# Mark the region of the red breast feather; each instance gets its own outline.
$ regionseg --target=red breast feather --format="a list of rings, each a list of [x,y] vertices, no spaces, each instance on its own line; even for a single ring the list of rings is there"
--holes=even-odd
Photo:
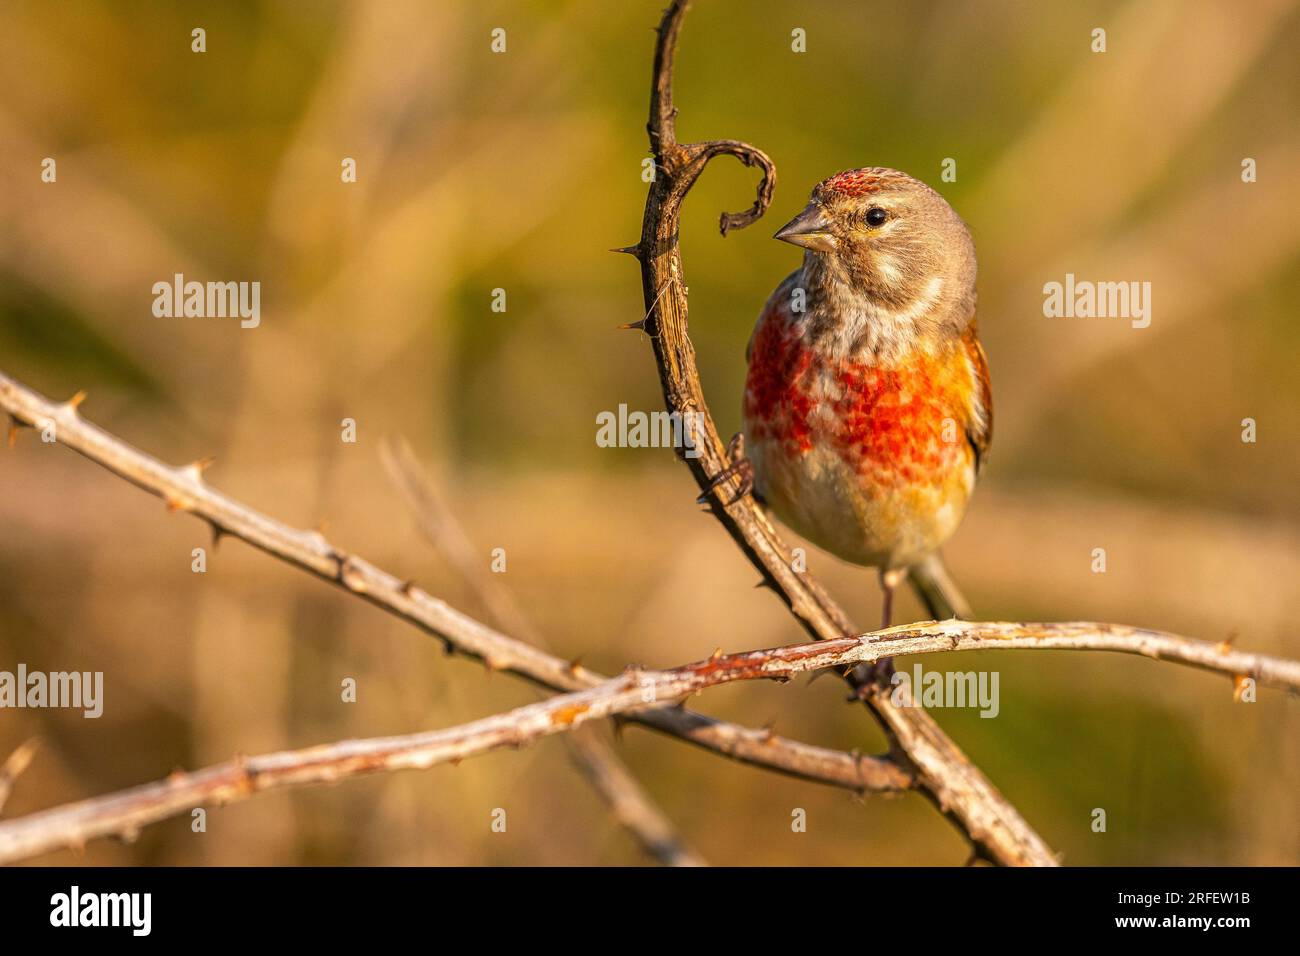
[[[749,348],[749,366],[743,410],[750,458],[754,461],[758,489],[781,518],[811,540],[846,559],[865,564],[907,564],[921,559],[955,531],[973,486],[976,455],[988,430],[979,392],[984,366],[973,361],[974,338],[919,344],[882,367],[866,356],[834,358],[802,337],[800,328],[779,293],[760,321]]]
[[[904,482],[943,479],[949,470],[967,464],[969,453],[965,435],[972,395],[971,373],[964,351],[957,349],[938,355],[917,349],[888,369],[852,359],[830,360],[802,341],[791,326],[779,320],[763,322],[753,341],[744,405],[745,418],[752,424],[752,439],[777,441],[786,455],[799,455],[817,444],[833,447],[858,473],[875,481]]]

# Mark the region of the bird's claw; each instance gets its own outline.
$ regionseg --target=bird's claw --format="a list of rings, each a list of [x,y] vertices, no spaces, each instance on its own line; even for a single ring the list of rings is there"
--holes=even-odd
[[[874,663],[858,665],[853,671],[852,692],[847,699],[850,702],[863,702],[869,697],[874,688],[890,686],[895,670],[892,657],[878,659]]]
[[[734,478],[739,478],[739,485],[734,495],[723,504],[728,507],[754,491],[754,470],[752,462],[745,455],[743,433],[736,433],[728,444],[728,456],[730,464],[710,480],[708,485],[696,500],[698,504],[706,504],[710,496],[720,487]]]
[[[895,673],[894,660],[891,656],[876,660],[870,667],[871,678],[878,683],[885,685],[890,684],[892,678]]]

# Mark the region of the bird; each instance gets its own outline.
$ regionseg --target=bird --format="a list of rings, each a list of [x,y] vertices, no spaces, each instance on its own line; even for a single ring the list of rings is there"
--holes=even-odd
[[[993,414],[988,363],[976,330],[976,252],[969,228],[941,195],[921,181],[895,169],[866,167],[836,173],[814,187],[808,205],[773,237],[804,249],[802,265],[776,287],[760,313],[747,347],[742,431],[732,440],[730,473],[740,473],[741,487],[805,539],[848,562],[878,569],[882,592],[882,628],[890,627],[893,592],[909,575],[934,618],[970,617],[970,609],[943,564],[939,549],[957,529],[990,450]]]

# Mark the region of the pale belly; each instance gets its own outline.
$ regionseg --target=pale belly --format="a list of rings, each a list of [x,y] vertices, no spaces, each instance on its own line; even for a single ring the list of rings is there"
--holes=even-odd
[[[845,460],[838,448],[814,446],[806,451],[791,453],[781,441],[752,437],[754,429],[746,422],[747,454],[754,466],[756,490],[778,518],[807,540],[849,562],[869,566],[890,568],[914,565],[943,544],[958,528],[974,485],[974,467],[969,455],[923,480],[901,480],[889,469],[868,468],[867,474]]]

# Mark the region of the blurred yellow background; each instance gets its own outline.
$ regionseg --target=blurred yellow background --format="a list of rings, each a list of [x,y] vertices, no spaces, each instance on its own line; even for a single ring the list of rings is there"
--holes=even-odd
[[[86,417],[172,463],[216,455],[211,484],[298,527],[327,520],[330,539],[479,616],[471,588],[424,541],[378,458],[384,437],[405,435],[433,470],[487,564],[493,547],[508,553],[507,583],[554,651],[608,673],[804,639],[719,526],[692,503],[697,489],[669,450],[597,448],[597,412],[662,407],[648,341],[614,327],[643,315],[635,262],[606,252],[639,236],[648,80],[658,2],[66,3],[9,0],[0,18],[0,369],[54,398],[87,389]],[[1295,2],[696,2],[685,26],[677,67],[680,136],[746,138],[773,156],[780,174],[770,220],[720,239],[716,213],[751,202],[754,172],[720,160],[686,202],[682,240],[700,368],[724,436],[738,429],[744,346],[760,305],[799,258],[769,237],[826,174],[863,164],[900,167],[939,188],[971,226],[980,258],[980,326],[992,369],[996,414],[991,466],[946,557],[980,617],[1119,621],[1299,657],[1293,607],[1300,567],[1296,361],[1300,337],[1300,21]],[[525,683],[443,655],[436,642],[364,603],[231,540],[193,574],[190,549],[209,545],[206,527],[28,431],[0,460],[0,668],[104,670],[105,716],[54,710],[0,711],[0,758],[33,734],[45,744],[4,809],[8,818],[248,753],[454,725],[535,699]],[[1050,652],[931,656],[923,665],[1000,671],[1001,715],[939,710],[935,717],[1069,864],[1300,864],[1300,704],[1272,691],[1238,705],[1225,678],[1126,657]],[[628,864],[644,859],[553,740],[451,766],[263,797],[212,812],[201,836],[181,817],[147,829],[132,846],[104,841],[41,862],[172,864]],[[717,864],[960,864],[965,843],[921,797],[871,798],[762,773],[632,727],[616,747],[697,850]],[[692,702],[703,711],[829,746],[875,752],[883,738],[836,680],[724,687]],[[1043,317],[1042,285],[1065,276],[1153,283],[1153,323]],[[179,272],[195,280],[261,281],[262,323],[154,317],[151,286]],[[864,625],[880,614],[874,574],[814,552],[810,567]],[[339,702],[342,678],[358,679],[358,703]],[[495,807],[509,810],[508,833],[490,832]],[[791,833],[791,809],[808,810],[807,833]],[[356,419],[358,443],[340,442],[341,419]],[[358,182],[339,181],[343,157],[357,160]],[[57,183],[40,181],[42,158],[57,159]],[[1090,52],[1093,28],[1107,29],[1107,53]],[[1258,161],[1258,183],[1240,181],[1245,157]],[[193,28],[206,29],[207,53],[190,52]],[[1258,421],[1258,442],[1240,440],[1245,417]],[[792,29],[806,30],[807,53],[791,52]],[[1107,573],[1089,569],[1096,547],[1107,549]],[[1107,833],[1089,828],[1096,807],[1107,810]],[[506,53],[489,49],[495,27],[506,29]],[[506,289],[506,312],[491,311],[492,289]],[[921,615],[909,595],[895,619]]]

